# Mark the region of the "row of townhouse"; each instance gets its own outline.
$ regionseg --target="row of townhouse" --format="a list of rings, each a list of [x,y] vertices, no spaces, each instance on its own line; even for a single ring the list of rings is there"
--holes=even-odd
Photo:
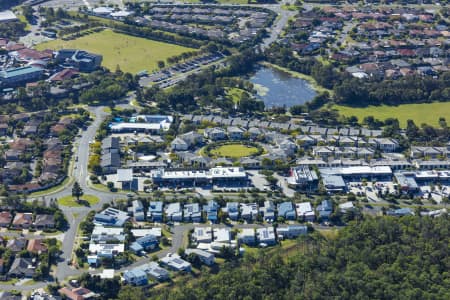
[[[284,123],[254,119],[243,119],[239,117],[223,117],[216,115],[182,115],[181,118],[186,121],[192,122],[197,125],[199,125],[204,122],[220,125],[226,127],[237,127],[248,132],[252,136],[256,137],[265,132],[260,129],[276,130],[274,131],[285,130],[296,130],[300,131],[304,134],[311,135],[319,135],[326,136],[331,135],[352,136],[381,137],[382,133],[382,130],[375,130],[366,128],[348,127],[336,128],[322,127],[316,124],[304,125],[299,124],[299,120],[293,118]],[[218,137],[226,136],[226,130],[222,129],[217,134]]]
[[[10,211],[2,211],[0,214],[0,227],[10,227],[14,229],[23,229],[34,228],[38,229],[55,228],[55,223],[54,216],[45,214],[38,214],[34,216],[33,213],[29,213],[17,212],[13,215]]]

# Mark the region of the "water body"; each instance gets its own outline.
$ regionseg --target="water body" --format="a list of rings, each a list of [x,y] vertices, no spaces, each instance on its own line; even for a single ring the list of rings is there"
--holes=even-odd
[[[274,107],[291,107],[291,106],[303,104],[313,99],[317,94],[315,90],[310,85],[306,80],[292,76],[288,73],[268,67],[259,66],[254,75],[251,76],[249,80],[253,83],[257,92],[257,97],[262,100],[263,100],[267,108]]]

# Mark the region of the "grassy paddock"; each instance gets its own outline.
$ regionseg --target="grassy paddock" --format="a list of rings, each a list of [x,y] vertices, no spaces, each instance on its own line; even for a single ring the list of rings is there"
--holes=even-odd
[[[401,128],[405,128],[408,119],[413,119],[417,126],[425,123],[434,126],[438,126],[439,117],[445,117],[448,119],[450,112],[450,102],[433,102],[435,103],[411,104],[407,104],[396,106],[389,106],[385,105],[379,106],[371,106],[363,108],[359,108],[336,105],[332,106],[332,108],[337,109],[339,113],[347,117],[352,116],[356,116],[361,123],[365,117],[370,116],[383,121],[388,118],[396,118],[399,120]]]
[[[108,68],[112,71],[115,71],[118,65],[123,72],[136,73],[143,70],[151,71],[156,70],[158,61],[164,61],[168,58],[186,52],[195,50],[195,49],[142,38],[132,36],[120,33],[116,33],[111,30],[106,30],[99,32],[84,36],[73,40],[65,41],[59,39],[37,45],[36,48],[40,50],[48,49],[57,50],[65,48],[71,48],[80,49],[103,55],[103,60],[102,65]]]

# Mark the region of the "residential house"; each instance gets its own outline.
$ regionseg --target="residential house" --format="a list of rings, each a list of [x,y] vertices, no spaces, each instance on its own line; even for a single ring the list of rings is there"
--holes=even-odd
[[[170,147],[172,151],[184,151],[188,150],[189,146],[187,142],[186,142],[181,138],[177,137],[170,143]]]
[[[131,211],[134,217],[135,221],[140,222],[144,221],[145,219],[144,208],[142,202],[139,200],[133,200],[132,202],[132,206],[130,207],[130,211]]]
[[[138,253],[143,250],[147,251],[148,250],[152,250],[158,247],[159,242],[155,236],[151,234],[138,238],[137,240],[130,245],[130,249],[134,251],[136,253]]]
[[[8,124],[4,123],[0,123],[0,135],[2,136],[6,136],[8,131]]]
[[[35,273],[36,268],[34,263],[32,259],[28,258],[16,257],[13,262],[7,274],[9,277],[24,278],[31,278]]]
[[[197,249],[186,249],[185,252],[186,256],[187,255],[193,254],[198,256],[201,262],[209,266],[213,265],[215,262],[215,257],[213,254],[203,250]]]
[[[99,213],[95,214],[94,219],[94,223],[97,224],[106,226],[117,227],[122,227],[129,219],[129,217],[127,213],[111,207],[110,207]]]
[[[32,213],[21,213],[17,212],[12,223],[12,227],[16,229],[20,229],[29,228],[31,227],[33,223],[32,220],[33,216]]]
[[[256,127],[252,127],[248,129],[249,138],[252,140],[256,140],[258,138],[263,135],[263,131],[260,128]]]
[[[213,141],[222,140],[226,139],[226,133],[224,129],[217,127],[213,128],[206,128],[204,131],[204,136],[209,139]]]
[[[411,146],[410,155],[413,159],[425,157],[434,159],[441,158],[448,158],[450,154],[450,151],[445,147],[429,147]]]
[[[386,213],[387,215],[399,217],[406,216],[412,216],[415,214],[413,210],[414,209],[408,208],[402,208],[398,209],[388,210]]]
[[[349,211],[351,211],[355,209],[355,207],[353,203],[354,202],[349,201],[347,202],[345,202],[338,205],[339,209],[341,213],[345,213]]]
[[[55,224],[54,215],[42,214],[38,214],[37,216],[36,214],[35,220],[33,224],[36,229],[43,229],[54,228],[55,226]]]
[[[369,145],[370,145],[382,151],[387,153],[394,152],[399,148],[399,143],[396,139],[388,138],[372,138],[370,139],[369,140]]]
[[[257,159],[249,157],[244,157],[240,159],[240,164],[243,168],[248,169],[259,169],[261,166],[261,161]]]
[[[264,221],[270,223],[275,221],[275,206],[273,202],[274,201],[266,200],[264,203],[264,207],[260,208],[260,211],[263,217]]]
[[[214,228],[213,233],[213,238],[214,242],[218,243],[222,243],[229,244],[231,241],[231,232],[229,228]]]
[[[165,211],[166,217],[168,221],[179,222],[181,222],[183,219],[183,213],[182,208],[180,203],[171,203],[166,206]]]
[[[198,145],[202,144],[203,142],[203,136],[196,132],[193,131],[189,132],[179,135],[178,138],[182,139],[188,146],[188,148]]]
[[[278,205],[278,215],[279,217],[283,217],[286,220],[294,220],[296,219],[296,215],[294,207],[292,203],[293,202],[283,202],[279,204]]]
[[[207,216],[207,220],[213,223],[216,223],[218,220],[218,215],[219,205],[214,200],[210,200],[207,205],[204,206],[204,211],[205,211]]]
[[[123,274],[124,281],[129,284],[137,286],[147,285],[148,283],[147,273],[140,269],[135,268],[137,269],[129,270],[125,271]]]
[[[240,234],[239,232],[238,238],[241,243],[248,245],[254,245],[256,242],[255,228],[245,228],[243,229],[242,230]]]
[[[240,204],[241,214],[241,218],[247,221],[253,221],[257,219],[258,215],[258,207],[257,203],[242,203]]]
[[[333,210],[333,205],[331,201],[332,200],[323,200],[319,206],[318,205],[317,210],[319,215],[319,219],[323,220],[321,221],[325,221],[329,220],[329,218]]]
[[[169,279],[170,275],[170,274],[166,269],[162,268],[155,262],[150,262],[148,263],[143,265],[139,267],[138,268],[143,271],[149,276],[159,281],[164,281]]]
[[[66,298],[70,300],[87,300],[95,298],[98,296],[97,294],[88,289],[83,287],[79,287],[71,289],[66,287],[64,287],[58,290],[59,294]]]
[[[236,126],[230,126],[227,128],[227,132],[229,139],[234,140],[240,140],[243,138],[244,134],[245,131],[242,129]]]
[[[101,156],[101,161],[100,165],[104,174],[110,174],[116,172],[119,167],[120,169],[121,165],[120,157],[119,153],[109,152],[110,153],[106,153]]]
[[[183,220],[186,222],[192,222],[197,223],[201,222],[202,218],[202,212],[199,203],[192,203],[188,204],[185,204],[184,207],[184,213]]]
[[[297,217],[301,220],[308,222],[313,222],[315,219],[315,214],[310,202],[305,202],[301,203],[297,203],[296,206]]]
[[[24,238],[14,238],[7,241],[6,248],[11,250],[14,254],[15,253],[19,252],[25,249],[27,242],[28,241]]]
[[[233,221],[237,221],[239,218],[239,203],[237,202],[227,202],[226,207],[221,209],[227,213],[229,218]]]
[[[151,201],[149,204],[148,210],[147,213],[147,219],[152,221],[155,222],[162,222],[163,220],[163,202],[161,201]]]
[[[0,227],[7,227],[11,224],[12,218],[12,214],[8,211],[4,211],[0,212]]]
[[[278,143],[278,147],[284,151],[288,156],[293,156],[297,150],[298,148],[297,144],[292,141],[289,139],[284,139],[284,140]]]
[[[27,250],[28,252],[35,253],[39,254],[44,253],[48,251],[48,248],[43,239],[31,239],[28,241]]]
[[[5,160],[8,161],[18,161],[20,160],[20,156],[24,153],[20,150],[13,149],[9,149],[5,151],[4,156]]]
[[[272,245],[276,244],[275,232],[273,227],[265,227],[263,228],[257,228],[256,231],[257,237],[259,244]]]
[[[210,227],[196,227],[195,226],[194,231],[192,236],[195,241],[199,243],[211,243],[213,235],[212,234],[212,228]]]
[[[277,234],[279,238],[287,238],[289,239],[296,238],[301,235],[306,235],[307,233],[307,226],[303,225],[289,225],[287,226],[278,226],[276,230]]]
[[[191,264],[188,262],[182,259],[179,255],[170,253],[164,257],[160,260],[161,264],[162,264],[173,270],[177,271],[181,271],[190,272],[191,270]]]

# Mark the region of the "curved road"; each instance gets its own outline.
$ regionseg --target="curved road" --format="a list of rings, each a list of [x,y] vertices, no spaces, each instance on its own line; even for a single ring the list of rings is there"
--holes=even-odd
[[[61,282],[69,277],[81,274],[84,271],[76,269],[71,266],[67,265],[67,260],[71,259],[76,237],[78,226],[91,210],[96,210],[101,208],[104,203],[109,203],[117,197],[118,193],[113,193],[99,191],[92,188],[88,185],[89,175],[87,167],[89,156],[89,143],[94,140],[98,129],[103,120],[109,115],[104,111],[104,107],[90,107],[89,111],[95,114],[95,118],[91,125],[83,132],[81,136],[74,141],[74,156],[78,158],[71,171],[71,177],[80,184],[85,194],[97,196],[100,200],[97,204],[91,207],[68,207],[60,206],[67,219],[70,227],[64,234],[62,245],[62,253],[53,274],[57,281]],[[287,23],[290,17],[294,16],[296,12],[284,10],[279,5],[261,5],[276,12],[279,16],[271,28],[269,37],[263,40],[260,46],[263,50],[276,40]],[[187,224],[173,227],[173,231],[172,246],[158,253],[159,258],[170,252],[176,252],[179,248],[183,246],[185,232],[193,228],[193,224]],[[44,287],[51,282],[40,282],[33,285],[8,285],[0,284],[0,290],[8,290],[29,291]],[[71,195],[72,184],[69,184],[59,191],[50,193],[44,196],[48,198],[60,198],[64,196]],[[148,262],[151,258],[145,258],[119,271],[122,271]]]

